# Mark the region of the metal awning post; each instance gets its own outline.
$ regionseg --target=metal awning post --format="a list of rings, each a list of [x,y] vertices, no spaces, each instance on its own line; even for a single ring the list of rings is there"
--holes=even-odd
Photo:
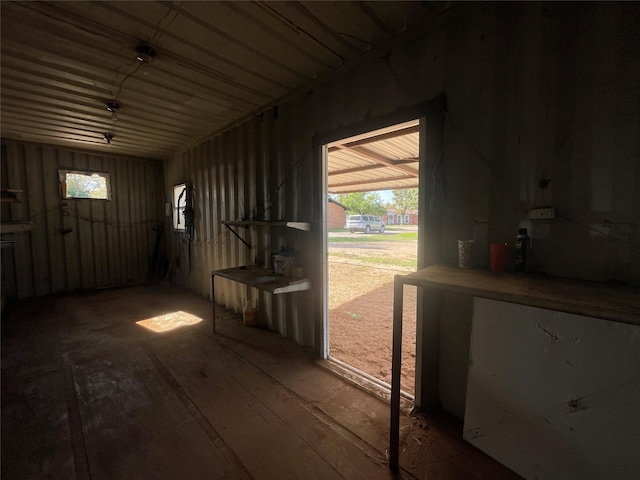
[[[403,301],[403,291],[404,283],[401,275],[394,275],[393,328],[391,387],[390,429],[389,467],[393,472],[397,472],[399,468],[399,440],[400,418],[400,391],[402,347],[402,323]]]

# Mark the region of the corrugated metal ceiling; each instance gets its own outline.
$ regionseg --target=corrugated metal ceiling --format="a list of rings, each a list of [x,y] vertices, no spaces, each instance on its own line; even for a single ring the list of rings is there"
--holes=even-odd
[[[105,132],[113,135],[110,152],[153,158],[165,158],[179,148],[211,134],[331,74],[335,70],[408,31],[422,27],[449,6],[449,2],[19,2],[2,2],[1,7],[1,120],[3,137],[94,150],[106,150]],[[136,48],[144,44],[152,46],[156,54],[150,63],[136,61]],[[117,121],[113,122],[105,105],[115,101],[120,105]],[[388,156],[403,156],[403,140],[396,141]]]
[[[366,133],[362,135],[341,140],[328,145],[328,193],[343,193],[392,189],[418,188],[419,156],[419,128],[417,120]]]

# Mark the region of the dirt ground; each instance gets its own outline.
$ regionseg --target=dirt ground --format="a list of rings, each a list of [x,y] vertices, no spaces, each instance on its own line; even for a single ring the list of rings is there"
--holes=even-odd
[[[391,383],[393,293],[393,275],[410,273],[412,269],[387,265],[373,264],[357,258],[369,255],[374,251],[376,256],[387,256],[398,259],[416,259],[416,242],[395,242],[329,244],[329,323],[330,355],[386,382]],[[401,387],[407,393],[414,394],[416,326],[415,318],[416,306],[416,287],[406,286],[404,296],[403,331],[403,345]]]

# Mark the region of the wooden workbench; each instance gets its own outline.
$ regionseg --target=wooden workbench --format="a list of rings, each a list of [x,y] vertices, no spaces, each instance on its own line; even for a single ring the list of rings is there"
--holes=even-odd
[[[539,275],[495,274],[488,271],[459,268],[435,265],[408,275],[395,275],[394,281],[393,340],[390,427],[390,468],[395,471],[398,467],[399,445],[400,387],[402,332],[403,286],[410,285],[535,307],[593,317],[640,326],[640,289],[612,284],[563,279]]]

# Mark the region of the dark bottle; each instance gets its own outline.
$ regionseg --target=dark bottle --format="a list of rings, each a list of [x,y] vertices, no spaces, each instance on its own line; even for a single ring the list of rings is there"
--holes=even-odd
[[[518,232],[515,243],[514,247],[515,253],[514,264],[514,268],[515,272],[520,273],[526,272],[526,268],[527,252],[529,244],[529,239],[526,228],[521,228]]]

